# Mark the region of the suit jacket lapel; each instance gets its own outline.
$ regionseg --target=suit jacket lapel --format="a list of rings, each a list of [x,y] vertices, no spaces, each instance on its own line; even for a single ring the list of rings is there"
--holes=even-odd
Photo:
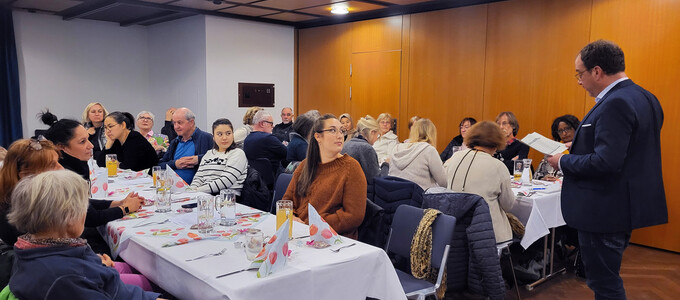
[[[573,142],[574,141],[575,142],[578,136],[578,134],[582,126],[591,114],[596,108],[600,105],[615,91],[623,87],[633,84],[632,80],[628,79],[623,81],[622,81],[617,84],[610,90],[604,95],[602,99],[596,103],[581,121],[579,125],[574,134]]]

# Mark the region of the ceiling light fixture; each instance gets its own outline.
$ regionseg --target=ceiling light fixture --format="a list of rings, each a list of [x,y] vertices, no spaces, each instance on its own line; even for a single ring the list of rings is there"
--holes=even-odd
[[[337,4],[339,5],[333,5],[331,8],[331,13],[334,14],[342,15],[350,13],[349,12],[348,8],[346,5],[342,4]]]

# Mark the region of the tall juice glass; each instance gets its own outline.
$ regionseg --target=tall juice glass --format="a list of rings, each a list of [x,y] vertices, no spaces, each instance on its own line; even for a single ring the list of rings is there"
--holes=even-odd
[[[108,172],[108,176],[111,177],[116,177],[117,175],[118,164],[117,155],[115,154],[106,154],[106,167]]]
[[[152,169],[153,187],[158,187],[157,183],[158,179],[158,173],[162,171],[161,170],[160,166],[153,166]]]
[[[280,200],[276,202],[276,216],[277,222],[276,229],[278,230],[286,221],[289,222],[289,238],[293,237],[292,236],[293,218],[293,200]]]

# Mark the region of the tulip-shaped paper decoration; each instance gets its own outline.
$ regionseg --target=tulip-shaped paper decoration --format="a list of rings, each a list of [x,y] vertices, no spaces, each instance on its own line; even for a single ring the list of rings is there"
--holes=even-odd
[[[98,199],[105,199],[108,195],[108,174],[106,168],[102,168],[94,171],[90,181],[90,190],[91,198]]]
[[[314,241],[324,241],[330,245],[338,244],[343,243],[342,239],[330,225],[320,216],[315,208],[310,204],[308,204],[308,213],[309,223],[310,239]]]
[[[100,169],[93,158],[90,158],[87,163],[88,163],[89,175],[90,180],[92,180],[94,178],[95,172],[99,169]],[[101,169],[103,169],[102,167]]]
[[[266,277],[276,272],[284,267],[291,252],[288,248],[288,242],[289,222],[285,222],[270,239],[253,261],[250,267],[259,267],[257,274],[258,278]]]
[[[170,177],[172,181],[171,192],[174,193],[178,193],[185,192],[187,187],[189,186],[172,168],[168,166],[166,170],[170,175],[168,176]]]

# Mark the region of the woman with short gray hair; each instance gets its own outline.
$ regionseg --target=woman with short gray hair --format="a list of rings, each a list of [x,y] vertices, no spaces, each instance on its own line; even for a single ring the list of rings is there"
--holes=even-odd
[[[16,256],[13,274],[9,283],[10,290],[18,299],[94,299],[98,298],[117,299],[157,299],[160,294],[143,290],[137,286],[125,284],[116,270],[110,258],[98,256],[88,247],[86,240],[79,238],[84,228],[85,217],[88,206],[88,183],[73,171],[61,170],[44,172],[34,176],[29,176],[18,183],[12,194],[12,207],[8,216],[8,222],[27,234],[20,236],[15,244]]]

